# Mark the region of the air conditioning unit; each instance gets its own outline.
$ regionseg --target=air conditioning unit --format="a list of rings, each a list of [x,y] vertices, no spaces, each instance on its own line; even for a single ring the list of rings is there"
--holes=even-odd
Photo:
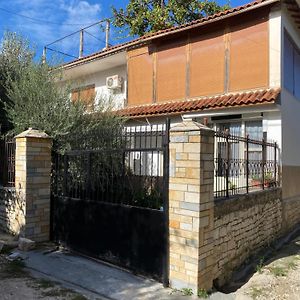
[[[123,79],[119,75],[116,75],[108,77],[106,79],[106,85],[108,89],[113,89],[111,90],[120,89],[122,88]]]

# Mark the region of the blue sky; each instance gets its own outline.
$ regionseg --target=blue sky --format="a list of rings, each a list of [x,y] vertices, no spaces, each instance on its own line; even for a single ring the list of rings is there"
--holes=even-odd
[[[0,36],[2,37],[5,30],[17,32],[28,38],[35,47],[38,55],[41,55],[43,46],[48,44],[85,26],[111,16],[111,7],[112,5],[118,8],[127,6],[128,0],[111,0],[107,1],[93,0],[0,0]],[[103,29],[98,26],[94,26],[88,30],[90,34],[85,34],[85,54],[93,52],[104,47],[104,36]],[[79,39],[78,33],[61,42],[55,44],[50,47],[56,50],[60,50],[68,54],[77,56]],[[112,40],[114,44],[122,42],[117,31],[112,31]],[[231,6],[237,6],[251,1],[249,0],[231,0]],[[18,15],[27,16],[36,20],[23,17]],[[223,4],[226,0],[221,0],[218,2]]]

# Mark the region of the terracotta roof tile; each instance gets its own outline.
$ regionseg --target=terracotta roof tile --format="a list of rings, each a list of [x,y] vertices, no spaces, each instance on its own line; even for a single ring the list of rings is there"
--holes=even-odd
[[[228,94],[211,97],[205,97],[184,101],[171,102],[127,107],[118,111],[119,115],[130,117],[145,117],[163,115],[184,113],[200,111],[208,109],[218,109],[243,106],[275,103],[280,93],[280,88],[275,89],[257,90],[246,92]]]
[[[256,0],[241,6],[235,7],[231,9],[196,20],[182,25],[173,27],[155,32],[147,34],[131,41],[121,44],[113,46],[109,48],[78,59],[64,65],[61,67],[67,68],[76,65],[102,57],[116,53],[116,52],[125,50],[133,46],[138,46],[136,45],[142,44],[150,40],[174,33],[179,32],[203,25],[207,24],[213,21],[217,21],[246,11],[252,9],[258,8],[262,6],[266,6],[275,3],[280,2],[280,0]]]

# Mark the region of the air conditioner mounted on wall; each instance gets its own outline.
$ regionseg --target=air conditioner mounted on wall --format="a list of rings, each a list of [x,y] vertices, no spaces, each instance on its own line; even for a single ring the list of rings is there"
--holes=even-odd
[[[120,89],[122,88],[123,79],[119,75],[116,75],[108,77],[106,79],[106,85],[108,89],[113,89],[111,90]]]

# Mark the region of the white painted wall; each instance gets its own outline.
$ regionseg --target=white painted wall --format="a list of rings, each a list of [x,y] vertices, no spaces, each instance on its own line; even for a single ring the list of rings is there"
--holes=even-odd
[[[268,141],[277,142],[277,143],[281,150],[282,146],[282,141],[281,128],[282,124],[281,117],[281,112],[279,111],[274,111],[272,112],[264,112],[263,115],[263,131],[267,133],[267,137]]]
[[[109,101],[109,104],[113,103],[113,108],[116,109],[122,108],[126,105],[127,83],[127,69],[125,64],[121,66],[115,67],[101,71],[90,74],[86,74],[85,72],[83,76],[76,76],[76,78],[72,78],[68,73],[68,79],[71,83],[72,88],[82,87],[94,84],[95,88],[96,95],[95,104],[98,105],[102,101]],[[120,75],[123,79],[123,85],[121,90],[113,90],[107,89],[106,84],[106,78],[115,75]],[[68,70],[69,73],[72,70]]]
[[[283,146],[282,151],[282,159],[283,165],[294,166],[300,166],[300,118],[299,114],[300,110],[300,99],[296,99],[291,93],[284,88],[283,79],[281,77],[281,88],[282,86],[281,99],[282,123],[282,142]],[[300,49],[300,30],[296,27],[293,18],[292,20],[284,8],[282,12],[281,44],[284,45],[283,41],[284,35],[284,29],[286,29],[294,41]],[[283,65],[284,49],[282,49],[281,61],[282,71],[284,67]]]
[[[281,83],[281,11],[279,7],[276,7],[271,10],[269,17],[269,87],[280,87]]]

